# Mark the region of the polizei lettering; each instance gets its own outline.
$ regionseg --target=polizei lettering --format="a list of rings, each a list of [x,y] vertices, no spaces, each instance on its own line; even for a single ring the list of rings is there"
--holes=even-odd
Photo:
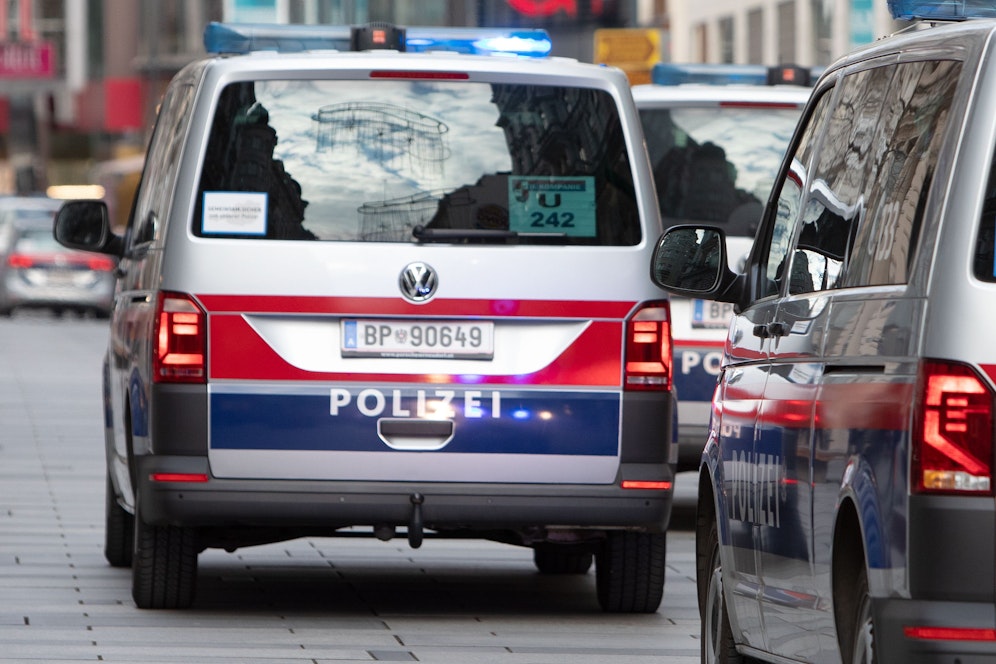
[[[431,390],[404,391],[399,389],[383,390],[372,388],[363,389],[354,396],[347,388],[331,388],[330,415],[337,416],[346,409],[352,409],[367,417],[426,418],[451,418],[456,416],[460,410],[464,418],[501,418],[501,393],[496,391],[489,392],[470,390],[459,393],[454,390],[439,389]]]
[[[780,490],[784,473],[780,456],[776,455],[734,450],[732,459],[727,464],[729,491],[728,510],[730,519],[765,526],[780,527]]]

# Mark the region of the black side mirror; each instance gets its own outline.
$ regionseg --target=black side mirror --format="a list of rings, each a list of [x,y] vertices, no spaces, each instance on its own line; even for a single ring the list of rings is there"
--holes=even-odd
[[[677,226],[668,229],[660,239],[654,254],[651,269],[651,278],[659,287],[692,295],[710,295],[716,292],[727,269],[725,238],[721,230],[704,227]]]
[[[55,238],[60,244],[73,249],[113,254],[119,254],[122,243],[119,237],[115,236],[110,227],[108,208],[103,201],[81,200],[65,202],[56,214],[53,232]]]

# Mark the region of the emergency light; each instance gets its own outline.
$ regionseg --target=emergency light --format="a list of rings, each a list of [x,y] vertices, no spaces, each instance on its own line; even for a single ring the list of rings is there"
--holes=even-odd
[[[348,51],[357,48],[384,48],[412,52],[446,51],[466,54],[544,57],[551,53],[552,43],[546,31],[541,29],[511,30],[484,28],[422,27],[366,26],[230,23],[210,22],[205,29],[204,44],[207,52],[218,54],[244,54],[257,51],[298,52],[313,50],[329,50]]]
[[[702,64],[688,64],[658,63],[652,69],[652,83],[659,85],[701,84],[712,85],[772,85],[781,84],[811,86],[823,71],[819,68],[806,68],[794,65],[783,65],[775,67],[768,67],[761,65]]]
[[[972,18],[996,18],[996,3],[991,0],[888,0],[887,4],[893,17],[897,19],[913,20],[917,19],[930,20],[962,20]]]

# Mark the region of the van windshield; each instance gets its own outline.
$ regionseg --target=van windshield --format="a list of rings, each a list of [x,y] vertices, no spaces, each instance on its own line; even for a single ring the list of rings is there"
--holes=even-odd
[[[666,226],[684,222],[706,222],[723,226],[727,235],[753,237],[781,162],[802,110],[762,104],[756,105],[729,106],[717,104],[712,106],[642,109],[640,114],[647,140],[662,215]]]
[[[219,98],[203,167],[192,230],[201,237],[379,242],[534,243],[601,245],[635,245],[642,239],[629,158],[614,101],[608,93],[593,89],[472,82],[461,80],[364,80],[267,80],[228,84]]]

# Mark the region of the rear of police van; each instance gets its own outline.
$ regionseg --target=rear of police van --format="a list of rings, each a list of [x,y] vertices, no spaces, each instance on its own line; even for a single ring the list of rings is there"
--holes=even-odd
[[[206,422],[184,449],[202,447],[205,455],[171,456],[169,440],[151,441],[157,453],[143,461],[143,471],[171,470],[162,481],[141,488],[150,520],[199,527],[206,546],[230,545],[238,528],[263,532],[332,534],[344,527],[368,527],[387,540],[400,528],[417,547],[424,534],[478,536],[599,559],[599,597],[606,610],[655,611],[663,584],[664,533],[669,519],[674,460],[669,307],[647,277],[646,266],[660,227],[638,120],[622,73],[569,61],[382,52],[281,54],[270,51],[219,58],[205,68],[193,118],[206,126],[203,139],[191,138],[183,160],[196,174],[188,201],[178,194],[169,221],[157,296],[154,376],[164,418],[172,384],[206,392]],[[645,562],[623,561],[638,549]]]

